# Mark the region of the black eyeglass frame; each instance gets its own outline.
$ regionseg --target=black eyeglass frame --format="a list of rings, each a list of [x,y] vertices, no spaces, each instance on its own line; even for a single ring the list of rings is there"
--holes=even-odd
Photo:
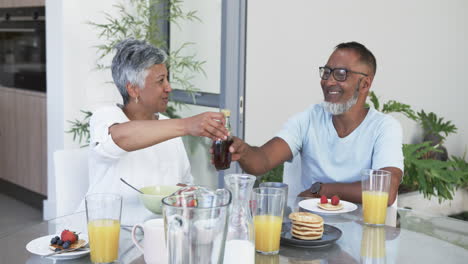
[[[346,81],[348,75],[348,71],[350,73],[359,74],[363,75],[367,77],[369,75],[361,72],[360,72],[349,70],[345,68],[332,68],[325,66],[321,67],[319,67],[319,75],[322,80],[328,80],[332,74],[336,81],[342,82]],[[345,72],[345,78],[342,80],[336,78],[335,73],[334,75],[335,70],[344,70]],[[330,71],[330,72],[327,78],[323,78],[325,69],[329,69]]]

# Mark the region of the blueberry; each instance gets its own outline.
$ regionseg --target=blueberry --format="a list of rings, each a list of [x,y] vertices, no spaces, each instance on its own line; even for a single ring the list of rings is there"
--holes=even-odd
[[[64,242],[62,247],[65,249],[68,249],[69,248],[71,244],[70,241],[66,241]]]
[[[57,241],[57,245],[62,246],[64,242],[60,239]]]
[[[54,238],[52,238],[50,243],[52,244],[56,244],[58,240],[56,237]]]
[[[61,239],[60,238],[59,236],[55,236],[55,238],[57,241]]]

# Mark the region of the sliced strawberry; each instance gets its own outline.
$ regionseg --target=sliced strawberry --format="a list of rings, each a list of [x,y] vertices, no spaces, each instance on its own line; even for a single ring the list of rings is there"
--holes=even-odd
[[[331,204],[336,206],[337,205],[340,203],[340,199],[337,195],[333,195],[335,196],[332,196],[331,200]]]
[[[324,195],[322,195],[320,199],[320,203],[324,204],[328,203],[328,200],[326,196]]]
[[[187,204],[187,207],[196,207],[197,205],[197,203],[195,199],[190,200]]]

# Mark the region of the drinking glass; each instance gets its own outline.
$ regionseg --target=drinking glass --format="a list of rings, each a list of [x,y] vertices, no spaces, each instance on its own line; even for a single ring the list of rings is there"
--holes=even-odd
[[[277,254],[279,251],[284,203],[284,190],[276,188],[266,187],[262,187],[258,188],[255,188],[253,192],[253,198],[251,206],[254,217],[255,235],[255,248],[257,252],[268,255]]]
[[[282,221],[289,219],[287,214],[285,214],[289,211],[287,211],[288,195],[288,186],[286,183],[278,182],[263,182],[259,184],[259,187],[265,187],[278,188],[283,190],[284,192],[284,203],[283,216],[284,220]]]
[[[389,190],[391,177],[391,173],[387,171],[383,170],[377,170],[367,169],[362,171],[362,197],[363,219],[364,223],[372,225],[384,225],[385,223],[387,209]]]
[[[85,199],[88,228],[88,232],[91,260],[92,263],[112,263],[118,259],[119,240],[120,230],[120,225],[122,206],[122,196],[115,194],[105,193],[87,195]]]

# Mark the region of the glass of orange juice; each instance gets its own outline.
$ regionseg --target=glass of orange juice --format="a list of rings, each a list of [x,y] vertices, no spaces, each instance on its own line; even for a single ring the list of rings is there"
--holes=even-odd
[[[262,254],[271,255],[276,254],[279,252],[282,221],[285,198],[285,193],[283,189],[268,187],[262,187],[253,189],[253,200],[251,206],[254,217],[255,237],[255,247],[256,251]]]
[[[384,225],[385,223],[387,209],[389,190],[391,179],[391,173],[387,171],[383,170],[377,170],[367,169],[362,171],[362,201],[363,219],[364,223],[372,225]]]
[[[87,195],[85,200],[86,204],[86,209],[88,228],[88,232],[91,260],[92,263],[112,263],[118,259],[119,240],[120,230],[120,224],[122,205],[122,198],[120,195],[108,193],[100,193]]]

